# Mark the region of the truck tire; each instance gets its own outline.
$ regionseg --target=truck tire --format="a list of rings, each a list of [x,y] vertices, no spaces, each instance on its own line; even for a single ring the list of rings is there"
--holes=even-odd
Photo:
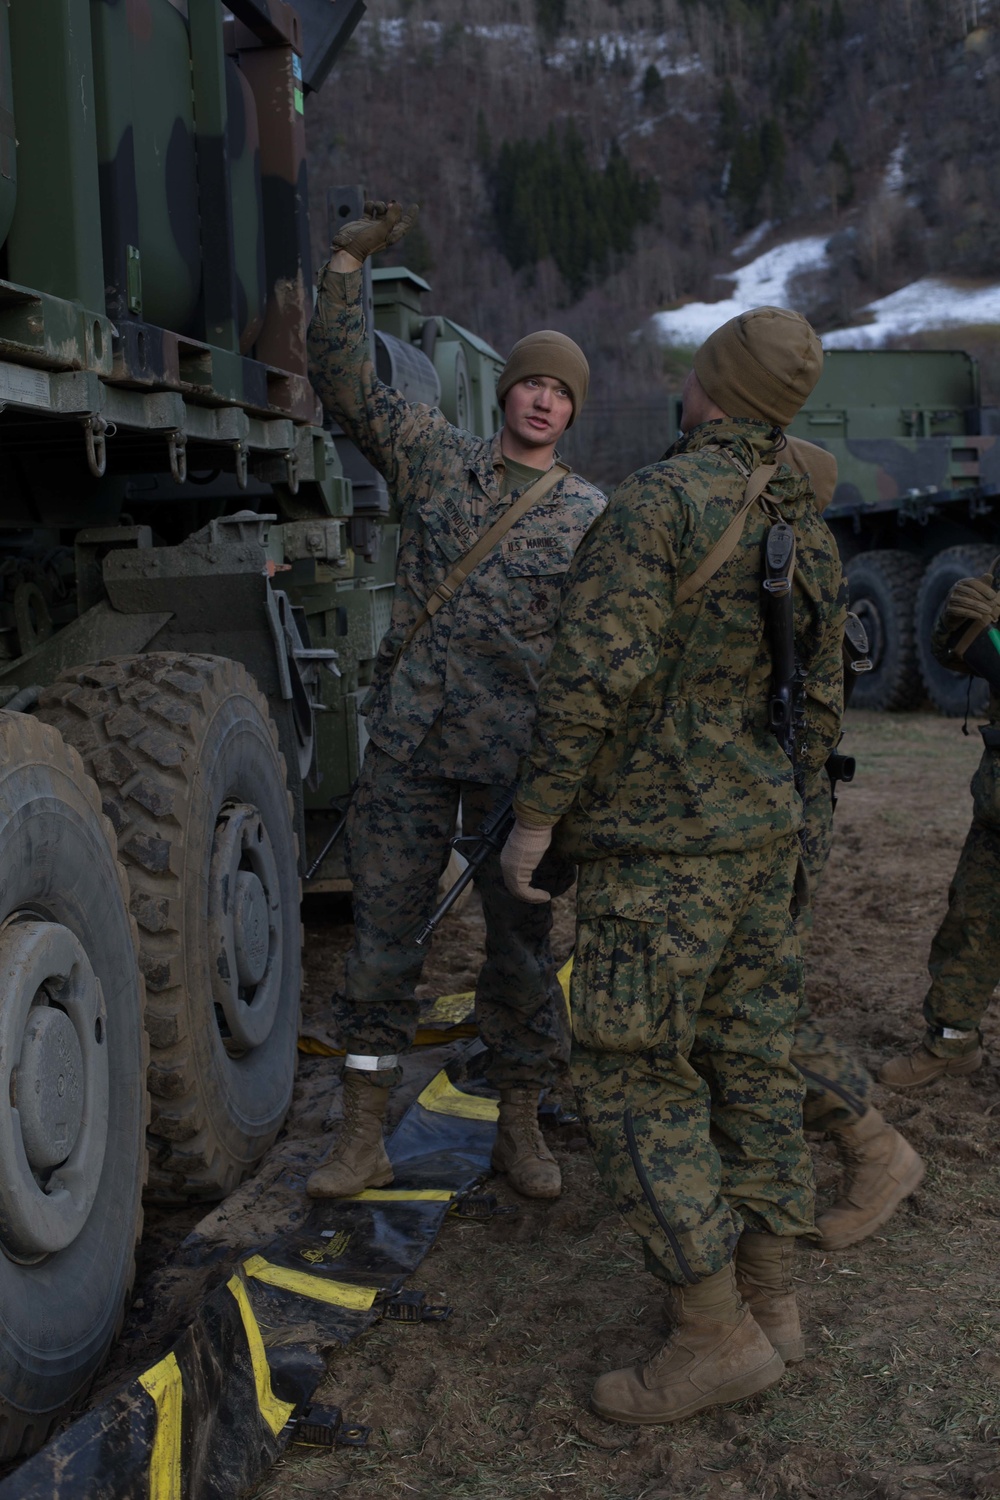
[[[989,696],[988,686],[983,679],[951,671],[935,660],[930,648],[932,633],[945,598],[954,584],[961,579],[986,572],[996,556],[996,547],[964,544],[944,549],[933,558],[927,568],[919,590],[916,608],[917,650],[921,675],[926,692],[934,706],[944,715],[957,717],[969,712],[976,717],[985,711]]]
[[[145,1079],[148,1051],[143,1019],[144,996],[135,923],[130,914],[128,886],[97,788],[55,730],[19,713],[0,713],[0,1040],[0,1389],[0,1460],[34,1451],[90,1385],[120,1327],[134,1277],[135,1249],[141,1229],[148,1106]]]
[[[920,696],[920,680],[915,641],[915,603],[923,566],[922,559],[901,550],[887,549],[862,552],[849,561],[845,570],[849,587],[851,609],[858,615],[866,629],[873,669],[857,678],[851,700],[851,707],[880,710],[901,710],[912,706]]]
[[[275,1140],[291,1101],[296,1059],[301,972],[297,844],[285,767],[266,702],[241,664],[211,655],[153,653],[106,661],[67,673],[42,696],[41,712],[77,747],[98,784],[128,870],[147,992],[151,1107],[149,1191],[161,1202],[217,1199],[231,1192]]]

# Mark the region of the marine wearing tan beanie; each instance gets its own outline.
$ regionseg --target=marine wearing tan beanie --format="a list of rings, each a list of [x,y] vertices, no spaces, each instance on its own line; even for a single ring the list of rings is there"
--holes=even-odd
[[[822,368],[823,352],[819,339],[805,317],[785,309],[766,306],[752,309],[729,320],[709,336],[695,354],[693,364],[699,382],[711,401],[729,416],[757,419],[783,429],[790,423],[815,386]]]
[[[580,347],[566,335],[554,330],[542,330],[523,337],[513,346],[497,383],[497,397],[502,406],[505,396],[514,384],[532,376],[546,376],[561,381],[572,395],[573,415],[568,426],[576,419],[586,398],[589,385],[589,364]]]

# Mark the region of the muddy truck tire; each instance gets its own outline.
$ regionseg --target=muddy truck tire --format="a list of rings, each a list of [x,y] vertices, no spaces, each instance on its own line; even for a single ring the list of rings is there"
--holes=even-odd
[[[136,925],[130,914],[128,885],[97,787],[54,729],[20,713],[1,712],[0,722],[0,921],[0,1250],[0,1460],[32,1452],[88,1388],[120,1327],[134,1276],[135,1247],[141,1230],[148,1112],[145,1078],[148,1059]]]
[[[273,1143],[290,1105],[295,1072],[301,976],[299,885],[292,805],[277,733],[262,695],[243,666],[227,658],[154,652],[68,671],[43,696],[39,712],[77,747],[101,791],[129,876],[147,992],[151,1104],[149,1193],[162,1203],[217,1199],[231,1192]]]
[[[912,706],[920,698],[921,684],[916,645],[915,616],[916,599],[924,564],[919,557],[898,549],[884,549],[859,553],[848,562],[845,571],[849,586],[850,608],[858,615],[867,632],[872,671],[858,677],[851,699],[851,707],[880,710],[901,710]]]
[[[951,671],[936,660],[930,649],[932,633],[945,598],[955,583],[961,579],[986,573],[997,554],[997,547],[965,544],[944,549],[933,558],[926,570],[918,593],[915,614],[918,658],[922,680],[928,697],[940,713],[954,718],[969,713],[976,717],[985,712],[989,697],[988,684],[982,679]]]

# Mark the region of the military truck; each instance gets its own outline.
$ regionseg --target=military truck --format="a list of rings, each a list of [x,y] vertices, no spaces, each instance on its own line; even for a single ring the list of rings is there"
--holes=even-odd
[[[323,890],[345,880],[336,844],[320,860],[364,752],[358,706],[389,611],[396,532],[384,483],[323,419],[307,377],[304,337],[313,299],[303,121],[308,102],[364,10],[359,0],[8,0],[0,6],[0,973],[0,1458],[35,1448],[91,1381],[121,1322],[134,1272],[144,1190],[167,1202],[218,1198],[232,1189],[276,1138],[292,1097],[300,984],[300,887],[307,870]],[[422,313],[427,284],[405,271],[384,269],[366,287],[380,373],[483,434],[496,427],[496,353],[449,320]],[[331,194],[333,223],[360,211],[359,189]]]
[[[1000,550],[1000,409],[981,406],[978,363],[962,351],[828,351],[819,384],[789,430],[832,451],[838,460],[840,482],[825,514],[838,540],[849,583],[852,609],[861,617],[868,634],[874,670],[858,679],[851,702],[857,707],[903,710],[926,697],[944,714],[980,713],[986,701],[986,684],[948,671],[933,659],[928,645],[944,596],[958,578],[983,572]]]

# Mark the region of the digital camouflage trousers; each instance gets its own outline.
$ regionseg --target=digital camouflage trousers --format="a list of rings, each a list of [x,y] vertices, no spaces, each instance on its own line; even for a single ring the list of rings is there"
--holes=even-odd
[[[858,1119],[870,1105],[873,1083],[871,1075],[851,1051],[826,1031],[813,1016],[805,990],[795,1019],[792,1058],[807,1084],[803,1110],[805,1129],[823,1132]],[[805,820],[801,838],[801,853],[814,897],[829,855],[833,833],[833,811],[828,778],[825,771],[820,773],[807,793],[804,806]],[[807,907],[798,918],[796,928],[801,947],[805,949],[812,926],[812,910]]]
[[[973,818],[948,893],[948,909],[931,943],[928,966],[932,981],[922,1008],[928,1028],[924,1043],[936,1056],[957,1056],[977,1046],[979,1038],[947,1039],[938,1035],[941,1027],[976,1033],[1000,977],[1000,924],[997,917],[997,900],[1000,889],[1000,752],[987,748],[972,780]]]
[[[618,909],[631,915],[608,915],[608,884],[595,864],[583,876],[572,984],[573,1043],[571,1069],[579,1107],[605,1188],[643,1243],[648,1267],[673,1284],[700,1280],[722,1269],[731,1258],[742,1229],[786,1236],[806,1235],[813,1225],[813,1174],[802,1126],[803,1079],[791,1060],[792,1028],[802,989],[801,959],[789,912],[798,841],[792,836],[760,850],[725,855],[663,859],[656,889],[647,892],[645,909],[653,920],[636,920],[627,898]],[[588,891],[600,892],[599,915],[589,915]]]
[[[438,882],[446,865],[460,801],[464,832],[473,834],[510,790],[440,777],[418,760],[404,765],[369,743],[347,821],[347,858],[353,893],[354,940],[346,962],[344,995],[333,997],[334,1020],[347,1052],[379,1056],[399,1053],[413,1042],[420,1008],[414,994],[428,950],[414,939],[436,903]],[[480,1036],[492,1053],[487,1075],[496,1087],[532,1084],[549,1087],[564,1072],[569,1052],[568,1018],[550,947],[552,905],[521,902],[507,892],[496,855],[478,870],[475,882],[482,901],[486,930],[486,955],[476,984],[475,1009]],[[370,1083],[384,1087],[400,1081],[400,1067],[364,1073]]]

